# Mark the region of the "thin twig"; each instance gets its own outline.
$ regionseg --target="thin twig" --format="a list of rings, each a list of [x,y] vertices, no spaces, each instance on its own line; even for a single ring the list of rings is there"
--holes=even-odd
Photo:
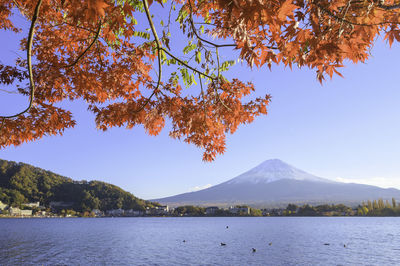
[[[344,22],[343,19],[345,19],[348,11],[350,7],[351,3],[351,0],[349,0],[348,5],[347,3],[346,9],[343,16],[339,29],[338,33],[339,35],[338,34],[339,39],[342,33],[341,30],[342,30],[343,22]]]
[[[204,119],[204,123],[206,124],[207,113],[206,110],[205,98],[202,82],[201,74],[198,74],[200,84],[202,99],[203,99],[203,103]]]
[[[363,23],[353,22],[348,20],[344,18],[342,18],[336,15],[329,10],[324,7],[320,5],[314,1],[313,4],[319,8],[320,8],[328,15],[339,21],[342,21],[348,24],[353,25],[366,27],[383,25],[390,24],[400,24],[400,22],[398,21],[386,21],[377,23],[373,23],[369,24]]]
[[[23,16],[27,17],[26,14],[19,4],[14,0],[13,1],[13,2],[17,7],[20,11]]]
[[[32,54],[31,56],[32,49],[32,45],[34,33],[35,24],[38,18],[40,8],[42,1],[43,0],[39,0],[35,8],[31,23],[31,24],[28,36],[27,45],[27,60],[29,77],[30,85],[30,91],[29,104],[27,108],[21,112],[18,113],[14,115],[6,116],[0,116],[0,118],[6,119],[10,118],[14,118],[27,112],[31,109],[34,100],[35,86],[33,78],[32,63]]]
[[[0,91],[11,94],[18,94],[18,92],[16,91],[9,91],[4,89],[0,89]]]
[[[177,61],[181,64],[185,66],[193,71],[206,77],[212,80],[216,79],[215,78],[200,71],[193,67],[192,67],[186,63],[175,56],[167,50],[166,49],[162,47],[161,49],[171,57]]]
[[[381,4],[381,2],[379,1],[377,6],[380,8],[384,9],[385,10],[390,10],[399,9],[400,7],[400,2],[399,4],[391,5],[387,5]]]
[[[171,19],[171,15],[173,7],[173,3],[171,0],[171,4],[169,12],[168,21],[168,26],[167,24],[168,28],[168,32],[170,32],[170,27]]]
[[[76,63],[77,64],[80,59],[85,55],[98,39],[101,29],[102,23],[100,20],[99,24],[98,29],[97,31],[94,39],[90,44],[84,51],[81,55],[78,56],[76,60],[72,63],[64,67],[65,68],[73,67]]]
[[[84,56],[91,48],[98,39],[101,31],[102,22],[100,20],[98,28],[96,32],[96,34],[93,40],[85,50],[71,63],[67,65],[62,66],[52,65],[52,67],[67,68],[69,68],[75,66]]]
[[[207,40],[204,39],[199,36],[195,27],[193,20],[193,15],[192,17],[193,9],[192,11],[191,1],[189,0],[188,1],[190,11],[189,14],[189,19],[192,29],[192,30],[198,39],[203,42],[207,43],[215,47],[237,47],[237,44],[216,44]]]
[[[215,47],[216,51],[217,62],[218,70],[218,74],[216,82],[217,82],[217,86],[214,87],[215,91],[215,93],[216,97],[223,106],[227,109],[231,111],[233,110],[227,106],[222,100],[219,95],[218,90],[217,90],[219,86],[220,72],[220,62],[219,58],[218,47]]]

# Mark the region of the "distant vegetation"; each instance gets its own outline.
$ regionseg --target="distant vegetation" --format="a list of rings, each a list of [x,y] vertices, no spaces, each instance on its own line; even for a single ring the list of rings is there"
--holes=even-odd
[[[238,205],[233,208],[244,209],[248,209],[249,211],[250,212],[242,211],[238,211],[237,213],[233,213],[231,209],[225,209],[219,208],[216,210],[211,214],[207,214],[207,209],[209,208],[190,205],[186,205],[184,206],[180,206],[175,208],[171,213],[172,216],[227,216],[262,216],[262,211],[258,209],[252,208],[246,205],[241,205],[243,206]]]
[[[343,204],[331,205],[325,204],[316,206],[312,206],[308,204],[302,206],[298,206],[295,204],[290,204],[284,209],[277,209],[263,210],[266,211],[270,211],[269,215],[278,216],[400,216],[400,207],[396,201],[393,197],[391,201],[387,200],[380,199],[371,201],[363,202],[355,208],[350,207]]]
[[[372,201],[367,201],[367,203],[363,202],[358,208],[357,211],[359,215],[372,216],[400,216],[400,206],[399,206],[394,198],[392,198],[391,202],[387,200],[385,201],[382,199]]]
[[[64,177],[48,171],[26,164],[0,160],[0,201],[10,206],[21,207],[23,203],[34,202],[38,201],[43,205],[48,207],[51,201],[64,202],[72,203],[71,209],[78,212],[85,212],[97,209],[104,211],[114,209],[122,209],[145,210],[146,207],[153,207],[154,203],[142,200],[114,185],[98,181],[75,181],[70,178]]]

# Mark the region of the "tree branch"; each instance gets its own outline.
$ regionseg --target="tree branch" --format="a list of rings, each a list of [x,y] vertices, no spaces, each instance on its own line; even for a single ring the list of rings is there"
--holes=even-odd
[[[144,7],[146,15],[148,21],[153,35],[156,43],[157,48],[158,68],[158,78],[156,87],[154,88],[152,93],[148,98],[144,104],[138,109],[133,112],[137,113],[143,110],[148,104],[157,91],[161,83],[162,69],[161,54],[161,50],[163,49],[156,30],[153,22],[151,16],[148,5],[147,0],[142,0]]]
[[[237,44],[216,44],[207,40],[204,39],[199,36],[195,27],[193,20],[193,16],[192,15],[193,11],[192,9],[191,2],[192,1],[188,0],[189,8],[190,9],[189,16],[189,20],[193,31],[197,38],[201,41],[211,45],[215,47],[237,47]]]
[[[76,60],[72,63],[68,65],[64,66],[64,68],[67,68],[72,67],[77,64],[80,59],[87,53],[98,39],[99,36],[101,31],[102,21],[100,21],[99,24],[98,29],[97,31],[94,39],[90,44],[84,51],[81,55],[78,56]]]
[[[9,91],[4,89],[0,89],[0,91],[10,94],[18,94],[18,92],[16,91]]]
[[[14,115],[6,116],[0,116],[3,120],[3,124],[5,119],[14,118],[27,112],[31,109],[34,100],[35,86],[33,78],[32,67],[32,60],[31,55],[32,49],[32,45],[34,34],[35,23],[36,23],[39,13],[40,8],[42,1],[43,0],[39,0],[35,8],[33,16],[31,22],[31,24],[28,36],[27,45],[27,60],[29,77],[30,87],[30,93],[29,104],[27,108],[21,112]]]
[[[218,70],[218,74],[216,82],[217,82],[217,86],[214,88],[215,90],[216,97],[223,106],[227,109],[231,111],[233,110],[227,106],[222,100],[219,96],[218,90],[217,89],[219,85],[220,73],[220,62],[219,58],[218,47],[215,47],[216,51],[217,62]]]
[[[204,122],[206,125],[207,111],[206,113],[205,97],[202,83],[202,79],[200,74],[198,74],[200,85],[202,98],[203,100],[203,104],[204,118]]]
[[[331,11],[320,5],[314,1],[313,4],[319,8],[323,10],[323,12],[324,12],[331,17],[339,21],[341,21],[347,24],[352,25],[369,27],[370,26],[375,26],[389,24],[400,24],[400,22],[391,22],[389,21],[385,22],[373,23],[369,24],[353,22],[346,19],[344,17],[342,18],[332,13]]]
[[[338,37],[340,38],[340,37],[342,33],[342,28],[344,20],[343,20],[346,16],[351,4],[351,0],[349,0],[347,5],[346,8],[346,9],[342,18],[338,33],[339,33]]]
[[[98,28],[96,32],[96,34],[93,40],[85,50],[71,63],[67,65],[63,66],[58,66],[52,65],[52,67],[67,68],[69,68],[75,66],[84,56],[91,48],[95,43],[98,39],[101,31],[102,21],[100,21],[99,24]]]
[[[381,8],[385,10],[392,10],[399,9],[400,7],[400,2],[399,4],[391,5],[385,5],[383,4],[379,1],[378,0],[377,7]]]
[[[204,76],[212,80],[216,79],[215,78],[200,71],[193,67],[192,67],[186,63],[175,56],[167,50],[166,49],[162,47],[161,49],[171,57],[177,61],[181,64],[195,72]]]

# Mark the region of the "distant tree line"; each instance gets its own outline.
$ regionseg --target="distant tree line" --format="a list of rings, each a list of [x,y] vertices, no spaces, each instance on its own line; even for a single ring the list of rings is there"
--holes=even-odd
[[[204,207],[189,205],[184,205],[186,206],[181,206],[174,208],[174,209],[171,213],[172,216],[216,216],[220,217],[227,216],[262,216],[262,211],[259,209],[252,208],[246,205],[238,205],[234,207],[238,208],[249,208],[250,212],[249,213],[241,212],[234,214],[228,209],[219,208],[216,210],[211,214],[207,214],[206,209],[208,208]]]
[[[371,201],[369,200],[366,202],[362,202],[362,203],[359,207],[358,205],[357,211],[358,215],[367,216],[400,216],[400,205],[399,207],[396,201],[393,197],[391,201],[387,200],[380,199]]]
[[[114,185],[98,181],[75,181],[70,178],[64,177],[48,171],[22,163],[18,163],[2,160],[0,160],[0,201],[10,206],[24,208],[23,203],[34,202],[39,201],[41,205],[49,207],[51,201],[60,202],[67,202],[72,204],[69,208],[71,212],[89,212],[96,208],[102,211],[114,209],[123,209],[144,210],[148,207],[152,207],[159,204],[142,200]]]
[[[355,208],[350,207],[343,204],[326,204],[314,206],[307,204],[300,206],[294,204],[290,204],[284,209],[271,209],[269,214],[273,216],[400,216],[400,207],[396,202],[395,198],[392,198],[392,201],[380,199],[371,201],[363,202]]]
[[[355,214],[354,210],[350,207],[343,204],[326,204],[314,206],[307,204],[300,206],[293,204],[288,204],[287,208],[280,212],[280,215],[285,216],[350,216]],[[271,215],[277,215],[277,211],[272,210]]]

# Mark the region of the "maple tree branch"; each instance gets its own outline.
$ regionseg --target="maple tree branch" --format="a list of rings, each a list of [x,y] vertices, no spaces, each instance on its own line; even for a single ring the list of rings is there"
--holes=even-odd
[[[72,67],[77,64],[80,59],[89,51],[96,41],[97,41],[101,31],[102,21],[100,21],[99,24],[98,29],[96,33],[95,37],[88,47],[81,53],[74,62],[66,66],[63,67],[66,68]]]
[[[194,22],[194,24],[204,25],[213,26],[217,27],[217,25],[212,23],[200,22]]]
[[[27,43],[27,60],[29,77],[30,87],[30,92],[29,103],[28,107],[24,110],[16,114],[8,116],[0,116],[3,120],[3,124],[5,119],[14,118],[19,116],[27,112],[31,109],[34,100],[35,86],[33,78],[32,63],[31,52],[32,54],[32,45],[34,33],[35,24],[37,20],[42,0],[39,0],[35,8],[33,16],[31,21],[31,25],[29,31]]]
[[[64,22],[58,25],[54,25],[53,27],[60,26],[64,24],[68,25],[72,27],[73,27],[87,31],[94,33],[98,32],[96,31],[88,28],[82,27],[84,26],[75,25],[66,21],[64,21]]]
[[[171,16],[173,8],[173,4],[171,1],[171,4],[168,17],[168,25],[167,23],[168,32],[170,32],[170,26],[171,20]]]
[[[181,64],[185,66],[193,71],[197,73],[205,76],[211,79],[212,80],[216,79],[200,71],[181,60],[175,56],[162,46],[160,41],[151,16],[148,5],[147,0],[142,0],[144,7],[146,15],[148,21],[153,35],[157,46],[158,61],[159,69],[158,81],[157,84],[149,98],[146,101],[144,105],[134,112],[139,112],[144,109],[146,105],[150,102],[151,98],[154,96],[160,85],[161,81],[162,72],[161,51],[163,51]]]
[[[207,40],[204,39],[199,36],[196,29],[194,24],[193,19],[192,13],[193,13],[191,2],[192,1],[188,0],[189,8],[190,9],[189,16],[189,20],[193,31],[197,38],[201,41],[211,45],[215,47],[237,47],[237,44],[216,44]]]
[[[389,24],[400,24],[400,22],[392,22],[388,21],[376,23],[372,23],[370,24],[353,22],[346,19],[344,17],[342,18],[332,13],[331,11],[320,5],[314,1],[313,4],[321,9],[328,15],[339,21],[352,25],[370,27],[368,26],[373,26]]]
[[[202,83],[202,79],[200,74],[198,74],[200,84],[202,99],[203,99],[203,103],[204,119],[204,123],[206,126],[206,120],[207,116],[206,107],[205,97]]]
[[[161,49],[171,57],[177,61],[181,64],[190,69],[198,74],[200,74],[212,80],[217,79],[213,77],[204,73],[189,65],[180,59],[175,56],[167,50],[166,49],[162,47]]]
[[[342,33],[342,29],[344,20],[343,20],[346,16],[351,4],[351,0],[349,0],[348,5],[347,3],[346,9],[342,18],[338,33],[339,34],[338,37],[340,38]]]
[[[215,89],[215,93],[217,98],[224,107],[230,111],[232,111],[231,108],[230,108],[224,103],[220,97],[217,89],[219,85],[220,73],[220,62],[219,58],[218,47],[215,47],[216,51],[217,63],[218,68],[217,81],[216,80],[217,84],[217,86],[213,89]]]
[[[381,3],[383,2],[379,1],[378,0],[377,7],[381,8],[385,10],[392,10],[399,9],[400,7],[400,2],[399,4],[391,5],[385,5]]]
[[[69,68],[75,66],[84,56],[91,48],[96,42],[98,39],[101,31],[102,21],[100,21],[99,24],[98,28],[96,32],[96,34],[93,40],[85,50],[71,63],[67,65],[63,66],[59,66],[51,65],[53,67],[65,68]]]
[[[161,53],[162,47],[156,30],[153,22],[151,16],[148,5],[147,0],[142,0],[144,7],[146,15],[148,21],[153,35],[156,43],[157,48],[158,68],[158,78],[156,87],[154,88],[152,93],[147,99],[145,103],[138,109],[133,112],[137,113],[143,110],[148,104],[159,88],[161,83],[162,71]]]
[[[3,89],[0,89],[0,91],[11,94],[18,94],[18,92],[16,91],[11,91]]]
[[[198,74],[200,84],[202,99],[203,97],[203,101],[205,101],[205,97],[203,88],[201,74]]]
[[[20,11],[23,16],[27,17],[26,13],[25,12],[21,7],[16,1],[17,0],[12,0],[13,2]]]

